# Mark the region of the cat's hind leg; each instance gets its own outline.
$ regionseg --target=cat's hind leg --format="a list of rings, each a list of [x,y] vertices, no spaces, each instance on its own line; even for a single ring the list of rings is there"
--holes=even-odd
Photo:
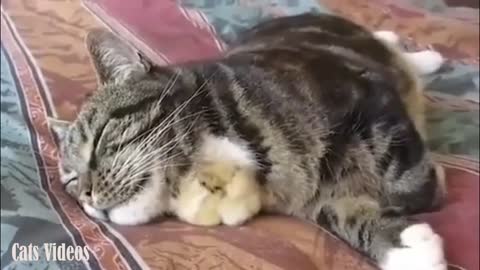
[[[379,208],[375,201],[357,197],[353,198],[334,199],[322,205],[315,218],[317,223],[349,243],[353,247],[368,255],[375,260],[383,270],[447,270],[447,264],[444,257],[442,240],[440,236],[436,234],[428,224],[422,223],[413,223],[403,216],[388,215]]]
[[[402,230],[400,234],[400,245],[401,246],[389,249],[380,265],[384,270],[399,270],[410,269],[414,270],[418,269],[431,270],[442,270],[447,269],[447,264],[444,258],[443,246],[441,237],[435,233],[429,225],[425,223],[411,225]]]

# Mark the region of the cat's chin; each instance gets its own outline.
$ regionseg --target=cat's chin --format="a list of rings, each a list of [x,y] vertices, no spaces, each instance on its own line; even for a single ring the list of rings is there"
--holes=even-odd
[[[93,207],[86,203],[83,203],[82,206],[83,209],[86,214],[92,218],[104,221],[108,221],[108,212],[104,210],[99,210]]]
[[[144,188],[133,197],[125,201],[106,210],[100,210],[95,208],[88,204],[84,203],[81,205],[85,213],[94,219],[109,222],[120,225],[139,225],[151,222],[152,220],[169,212],[170,207],[169,195],[165,189],[160,186],[161,181],[150,181]]]
[[[170,208],[167,191],[164,190],[157,185],[158,181],[150,181],[150,183],[140,192],[129,200],[108,210],[108,218],[110,222],[121,225],[138,225],[147,223],[158,217],[163,215],[168,212]]]
[[[93,207],[85,203],[82,206],[83,210],[87,215],[96,220],[100,221],[109,222],[120,225],[139,225],[147,223],[154,219],[163,213],[160,212],[145,211],[145,208],[140,205],[133,203],[127,203],[116,206],[108,210],[100,210]]]
[[[129,205],[121,206],[113,208],[108,211],[108,220],[114,224],[123,225],[139,225],[148,223],[154,219],[162,214],[161,212],[153,213],[155,212],[145,211],[144,209],[138,208],[135,206]]]

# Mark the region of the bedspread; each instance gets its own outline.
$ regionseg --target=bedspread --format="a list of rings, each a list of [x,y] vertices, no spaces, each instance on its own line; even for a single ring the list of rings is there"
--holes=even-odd
[[[52,135],[47,126],[46,116],[73,120],[86,95],[96,88],[96,78],[84,44],[84,38],[88,29],[105,26],[125,38],[160,65],[219,56],[241,30],[270,17],[309,12],[329,12],[347,17],[371,29],[394,30],[400,35],[407,49],[435,48],[449,59],[440,71],[425,78],[427,85],[429,144],[438,159],[446,168],[449,193],[447,205],[438,212],[419,215],[414,218],[428,221],[444,237],[450,269],[479,270],[479,161],[479,28],[478,1],[472,0],[278,0],[274,1],[228,0],[133,0],[125,1],[103,0],[3,0],[1,15],[1,269],[304,269],[370,270],[376,268],[370,261],[321,228],[293,218],[277,216],[262,216],[241,227],[204,228],[192,226],[170,219],[165,219],[151,224],[133,227],[113,225],[88,218],[61,187],[57,167],[58,154]],[[44,243],[68,246],[86,247],[90,258],[78,260],[47,260]],[[30,244],[40,247],[38,260],[16,261],[12,252]]]

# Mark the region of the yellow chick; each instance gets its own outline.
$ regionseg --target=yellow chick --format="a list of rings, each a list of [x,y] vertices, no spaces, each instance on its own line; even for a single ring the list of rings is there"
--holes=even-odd
[[[189,176],[182,181],[175,211],[179,218],[191,224],[206,226],[212,226],[221,224],[232,225],[238,225],[242,224],[255,215],[261,210],[262,203],[261,196],[261,188],[257,182],[255,176],[255,171],[251,168],[236,166],[230,162],[209,162],[196,167]]]

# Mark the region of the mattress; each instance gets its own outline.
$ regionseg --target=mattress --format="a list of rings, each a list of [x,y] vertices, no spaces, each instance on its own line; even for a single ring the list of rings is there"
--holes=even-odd
[[[94,220],[85,215],[78,206],[64,191],[59,181],[57,148],[46,121],[47,115],[68,120],[74,119],[87,94],[95,90],[96,78],[84,44],[85,35],[90,29],[104,27],[116,32],[160,65],[164,65],[219,56],[235,38],[239,31],[267,18],[310,12],[329,12],[347,17],[373,30],[394,30],[402,37],[405,47],[410,50],[434,48],[449,59],[439,72],[424,78],[427,84],[429,145],[433,150],[436,158],[446,169],[449,192],[447,204],[439,211],[413,217],[428,222],[444,237],[450,269],[479,270],[479,161],[479,29],[478,0],[374,0],[368,1],[346,0],[293,0],[261,1],[198,0],[162,1],[140,0],[121,1],[107,0],[55,0],[3,0],[1,15],[1,269],[273,269],[306,269],[370,270],[376,268],[369,260],[320,227],[293,218],[280,216],[262,216],[241,227],[202,228],[163,218],[142,226],[119,226]],[[89,255],[73,260],[52,259],[48,256],[48,245],[79,247]],[[18,258],[19,246],[38,246],[38,258]]]

